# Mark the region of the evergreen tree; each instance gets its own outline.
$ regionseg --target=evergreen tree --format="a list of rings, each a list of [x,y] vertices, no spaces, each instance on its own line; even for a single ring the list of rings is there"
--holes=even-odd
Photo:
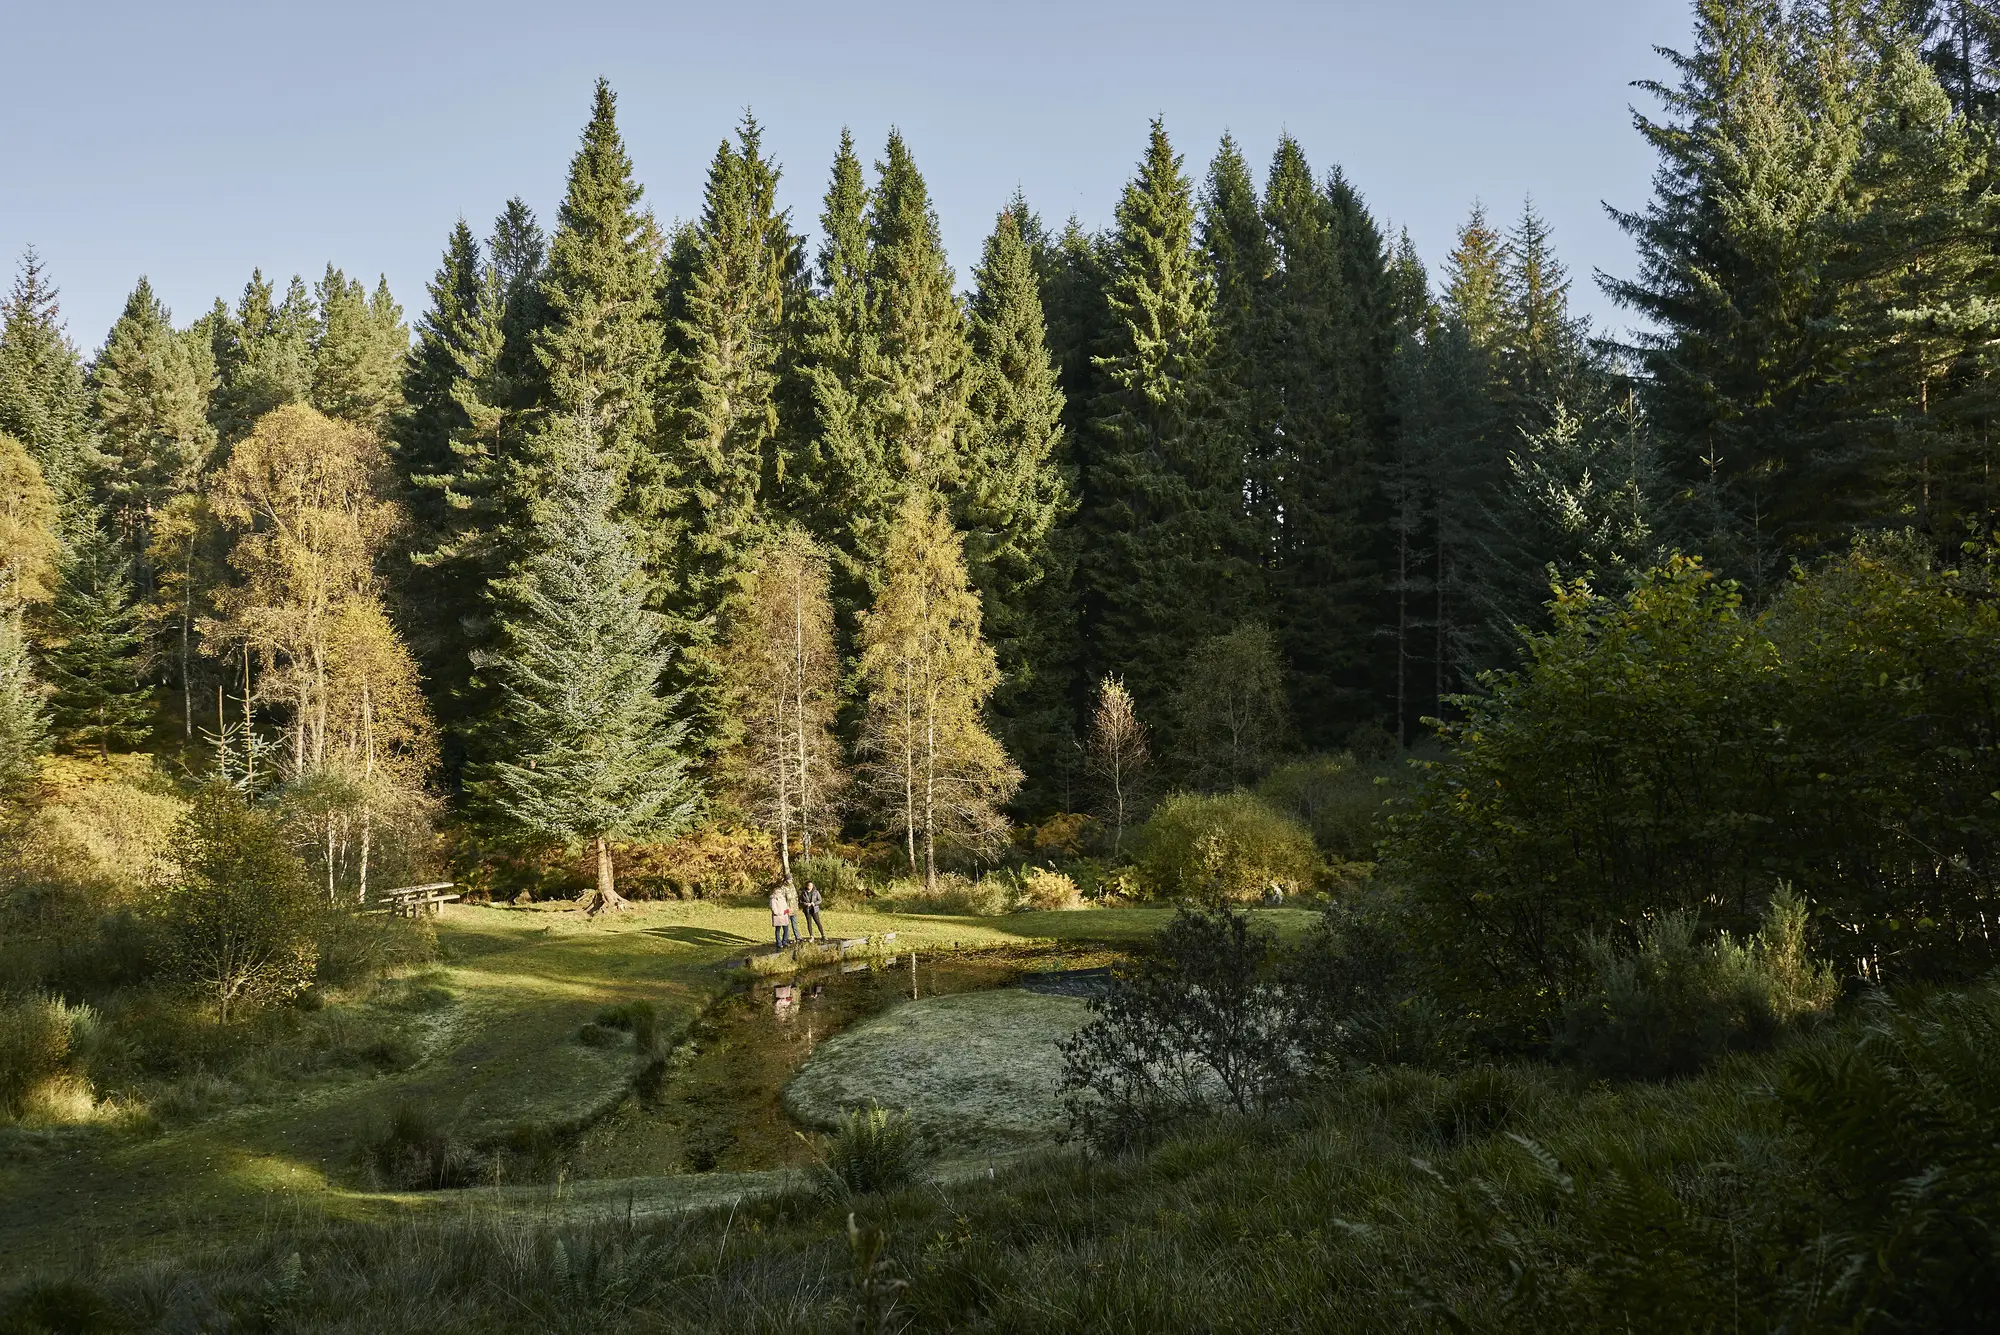
[[[507,384],[500,368],[506,345],[504,280],[499,262],[485,263],[471,229],[461,220],[453,229],[430,289],[431,306],[420,321],[401,390],[405,406],[393,424],[396,462],[408,524],[412,567],[406,579],[409,604],[424,614],[413,617],[413,645],[447,736],[446,773],[455,778],[464,762],[467,727],[478,711],[470,697],[472,651],[486,643],[486,585],[505,568],[499,559],[498,468],[505,442]]]
[[[590,913],[623,907],[616,889],[611,840],[674,833],[692,817],[701,797],[682,746],[685,728],[671,719],[672,703],[656,691],[668,661],[660,618],[647,609],[647,585],[627,529],[613,514],[616,492],[613,464],[591,438],[588,418],[570,418],[553,440],[556,482],[528,560],[496,589],[501,648],[481,658],[481,671],[491,677],[498,700],[483,742],[488,759],[475,768],[471,791],[487,812],[528,835],[593,850],[597,885],[585,904]]]
[[[1536,431],[1553,419],[1553,406],[1561,401],[1576,406],[1599,391],[1599,369],[1588,354],[1589,322],[1571,314],[1568,301],[1569,277],[1554,252],[1550,229],[1528,200],[1504,246],[1501,259],[1501,311],[1496,350],[1498,407],[1518,431]]]
[[[1989,165],[1980,132],[1957,112],[1930,69],[1905,45],[1888,51],[1873,83],[1860,156],[1853,169],[1851,214],[1837,233],[1828,273],[1840,292],[1833,365],[1825,390],[1831,440],[1800,473],[1811,519],[1835,533],[1847,525],[1911,523],[1945,541],[1956,537],[1955,516],[1990,514],[1995,505],[1987,422],[1997,404],[1991,387],[2000,322],[1989,297],[2000,278],[1992,243],[1993,203],[1981,180]]]
[[[1504,241],[1490,224],[1483,205],[1475,204],[1470,216],[1458,232],[1447,262],[1443,301],[1448,314],[1464,331],[1467,343],[1483,351],[1498,351],[1504,319]]]
[[[666,435],[664,479],[674,493],[667,515],[675,558],[665,598],[672,638],[680,647],[671,686],[687,698],[697,750],[710,754],[727,745],[730,722],[717,650],[721,618],[728,604],[741,594],[746,563],[767,520],[762,499],[766,482],[778,472],[780,354],[790,312],[786,305],[797,293],[802,243],[775,202],[779,171],[763,154],[759,124],[746,114],[733,145],[725,139],[711,164],[702,216],[680,244],[669,308],[673,316],[662,418]]]
[[[223,444],[230,445],[248,435],[258,418],[277,407],[308,399],[313,384],[313,341],[316,318],[308,288],[297,275],[290,280],[282,302],[273,304],[274,287],[255,269],[232,314],[218,305],[207,321],[220,385],[211,401],[211,413]]]
[[[1050,803],[1073,748],[1074,615],[1071,586],[1075,555],[1063,526],[1075,507],[1061,421],[1065,403],[1046,344],[1046,329],[1025,204],[1017,198],[985,242],[971,308],[973,367],[961,487],[954,499],[956,519],[965,539],[969,578],[981,596],[984,625],[1001,673],[989,709],[1006,750],[1022,764],[1034,785],[1032,801]]]
[[[1088,428],[1100,389],[1095,359],[1113,336],[1113,323],[1106,295],[1109,271],[1108,238],[1086,234],[1072,215],[1060,236],[1035,248],[1044,311],[1048,322],[1048,345],[1065,401],[1062,424],[1079,470],[1087,471],[1089,449],[1094,438]]]
[[[143,745],[152,732],[152,699],[141,677],[146,654],[137,619],[131,575],[132,562],[101,523],[93,518],[71,537],[54,597],[45,615],[46,634],[37,650],[43,677],[50,689],[49,705],[55,737],[66,748],[80,753],[135,749]]]
[[[90,381],[103,459],[98,488],[124,550],[137,561],[141,596],[152,597],[152,520],[174,496],[191,488],[216,445],[216,431],[208,419],[209,401],[216,380],[212,346],[200,328],[178,334],[147,280],[141,277],[91,370]]]
[[[964,481],[958,447],[970,388],[968,331],[925,182],[899,132],[891,130],[871,205],[868,228],[870,355],[863,363],[863,400],[875,426],[889,479],[872,501],[862,542],[872,561],[878,556],[905,489],[919,484],[950,489]]]
[[[1381,511],[1379,467],[1394,433],[1388,384],[1396,339],[1396,306],[1383,237],[1359,197],[1337,170],[1318,188],[1296,143],[1281,141],[1266,192],[1265,209],[1280,267],[1273,294],[1274,345],[1267,361],[1280,386],[1279,514],[1272,607],[1276,633],[1289,664],[1294,711],[1306,744],[1327,747],[1374,713],[1372,693],[1379,690],[1372,633],[1380,610],[1380,558],[1391,540]]]
[[[658,293],[660,237],[651,215],[639,208],[642,195],[616,124],[616,99],[607,81],[597,81],[592,114],[570,168],[567,190],[538,292],[543,316],[533,343],[539,378],[536,400],[540,422],[510,488],[531,503],[555,484],[550,472],[563,435],[580,428],[600,444],[619,476],[622,511],[635,518],[642,562],[656,570],[667,555],[662,546],[671,502],[654,442],[653,394],[660,369],[661,339]]]
[[[87,396],[81,360],[63,329],[57,296],[37,253],[30,247],[24,254],[19,275],[0,314],[0,431],[23,444],[61,508],[67,511],[87,504],[87,487],[96,457],[87,419]]]
[[[1247,163],[1233,139],[1226,134],[1210,167],[1202,201],[1201,246],[1215,286],[1215,348],[1211,374],[1217,397],[1215,424],[1239,455],[1245,494],[1244,553],[1268,580],[1282,523],[1279,495],[1283,474],[1284,376],[1274,363],[1292,332],[1276,302],[1279,260]],[[1253,597],[1259,605],[1268,595],[1268,588],[1260,587]],[[1313,189],[1308,173],[1306,193]]]
[[[1991,121],[2000,105],[2000,11],[1991,0],[1901,0],[1890,9],[1901,8],[1898,27],[1915,42],[1957,110]]]
[[[1196,249],[1192,187],[1160,121],[1153,121],[1146,154],[1118,204],[1106,292],[1112,331],[1094,365],[1099,384],[1082,478],[1080,567],[1086,588],[1084,611],[1090,677],[1122,673],[1143,711],[1166,700],[1185,643],[1219,626],[1243,576],[1221,540],[1239,506],[1240,477],[1214,466],[1215,435],[1207,423],[1212,292]]]
[[[1651,325],[1634,349],[1647,386],[1647,415],[1661,434],[1668,471],[1699,504],[1689,526],[1703,552],[1759,592],[1778,578],[1787,554],[1818,540],[1793,479],[1822,445],[1815,401],[1837,303],[1825,262],[1859,142],[1857,116],[1841,90],[1848,78],[1842,38],[1803,52],[1777,0],[1699,0],[1693,50],[1667,53],[1679,77],[1673,85],[1645,84],[1667,107],[1667,119],[1638,118],[1639,129],[1661,158],[1653,199],[1643,211],[1614,213],[1640,250],[1639,275],[1606,283],[1608,293]]]
[[[820,219],[821,244],[816,257],[816,290],[804,315],[803,346],[796,370],[794,394],[807,411],[798,415],[799,429],[791,433],[778,478],[785,510],[830,544],[834,563],[836,603],[849,623],[865,586],[865,573],[848,519],[865,495],[876,489],[883,470],[879,444],[862,409],[860,381],[873,334],[868,308],[867,188],[850,133],[843,129]]]
[[[371,296],[358,280],[351,280],[331,264],[316,289],[317,313],[312,342],[312,375],[309,401],[327,416],[382,431],[394,412],[400,408],[401,380],[410,337],[383,277]]]

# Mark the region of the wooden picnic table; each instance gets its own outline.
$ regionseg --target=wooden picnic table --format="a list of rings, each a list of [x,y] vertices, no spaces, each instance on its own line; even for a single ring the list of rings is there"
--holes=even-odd
[[[415,886],[401,887],[383,892],[381,900],[393,912],[400,916],[416,917],[427,910],[432,916],[436,916],[442,903],[458,900],[462,897],[456,893],[438,893],[451,890],[455,883],[444,882]]]

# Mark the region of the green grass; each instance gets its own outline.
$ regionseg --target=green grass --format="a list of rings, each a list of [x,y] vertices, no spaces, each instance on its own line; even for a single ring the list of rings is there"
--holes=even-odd
[[[408,1196],[371,1190],[359,1150],[404,1102],[425,1103],[456,1137],[468,1143],[589,1123],[626,1098],[636,1064],[629,1048],[597,1048],[577,1041],[578,1030],[607,1007],[644,1000],[657,1007],[662,1035],[672,1036],[742,973],[721,966],[767,946],[769,913],[762,907],[688,902],[649,904],[593,921],[557,908],[509,909],[450,905],[438,922],[441,961],[426,984],[449,994],[450,1003],[425,1011],[412,1027],[411,1063],[396,1071],[340,1070],[285,1082],[278,1073],[238,1096],[250,1100],[194,1120],[169,1117],[155,1135],[92,1128],[7,1142],[0,1154],[0,1279],[92,1254],[105,1264],[178,1255],[195,1246],[251,1236],[277,1217],[319,1221],[387,1221],[423,1207]],[[852,936],[897,932],[899,946],[924,952],[1002,947],[1035,940],[1129,943],[1145,938],[1169,915],[1164,909],[1140,908],[964,919],[833,910],[828,933]],[[678,1200],[692,1184],[639,1181],[625,1194]],[[1303,912],[1283,915],[1288,931],[1311,921]]]
[[[922,1141],[936,1154],[956,1156],[1001,1152],[1054,1141],[1062,1129],[1057,1042],[1088,1019],[1084,1001],[1009,989],[918,999],[839,1034],[819,1046],[785,1090],[785,1104],[799,1120],[831,1131],[846,1111],[872,1103],[906,1111]]]
[[[1510,1132],[1534,1137],[1575,1176],[1579,1199],[1601,1188],[1608,1165],[1622,1157],[1675,1175],[1691,1199],[1737,1200],[1749,1189],[1741,1165],[1782,1176],[1787,1148],[1758,1089],[1765,1067],[1744,1063],[1683,1085],[1606,1090],[1542,1067],[1443,1076],[1403,1070],[1355,1077],[1285,1119],[1229,1122],[1192,1130],[1145,1156],[1104,1162],[1057,1151],[887,1195],[829,1204],[776,1176],[701,1177],[710,1208],[675,1212],[642,1193],[628,1198],[606,1184],[592,1200],[471,1191],[384,1225],[339,1225],[322,1216],[269,1222],[255,1242],[97,1283],[116,1311],[147,1329],[218,1329],[281,1311],[280,1327],[329,1332],[545,1331],[842,1332],[855,1329],[846,1214],[888,1231],[890,1273],[908,1281],[894,1328],[1032,1331],[1509,1330],[1513,1277],[1476,1217],[1484,1196],[1464,1185],[1481,1178],[1516,1212],[1520,1244],[1557,1287],[1589,1281],[1560,1269],[1573,1250],[1574,1207],[1548,1193],[1543,1172]],[[1601,1314],[1577,1304],[1556,1325],[1588,1330]],[[1641,1311],[1617,1329],[1670,1329]]]

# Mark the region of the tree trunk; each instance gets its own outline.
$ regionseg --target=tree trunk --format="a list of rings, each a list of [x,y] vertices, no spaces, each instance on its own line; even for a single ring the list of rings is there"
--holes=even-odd
[[[602,912],[623,910],[629,903],[615,890],[614,867],[608,836],[601,834],[595,837],[596,869],[597,873],[595,890],[588,895],[583,907],[586,914],[593,917]]]

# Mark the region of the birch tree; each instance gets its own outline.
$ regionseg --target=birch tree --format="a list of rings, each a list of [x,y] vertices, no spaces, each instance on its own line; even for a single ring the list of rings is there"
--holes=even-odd
[[[743,596],[729,622],[725,656],[735,711],[743,726],[733,769],[751,802],[774,830],[786,881],[792,880],[792,849],[795,837],[802,856],[811,857],[814,837],[834,828],[844,776],[839,766],[832,728],[838,701],[839,666],[834,647],[829,558],[803,531],[793,526],[765,541],[751,559]]]
[[[860,667],[867,695],[863,748],[876,797],[901,825],[911,874],[922,870],[927,887],[935,887],[938,845],[976,850],[990,847],[1005,835],[1006,820],[999,808],[1017,790],[1022,776],[984,724],[981,711],[999,680],[993,651],[982,639],[980,600],[968,585],[962,542],[938,494],[920,486],[905,497],[887,541],[878,597],[862,621]]]

